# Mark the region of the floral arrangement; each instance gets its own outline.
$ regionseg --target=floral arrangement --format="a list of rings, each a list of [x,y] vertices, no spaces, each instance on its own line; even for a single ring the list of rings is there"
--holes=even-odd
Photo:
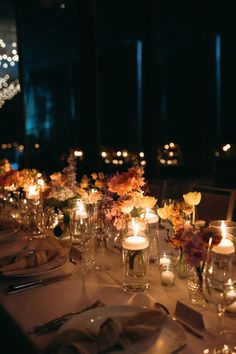
[[[183,201],[170,204],[158,209],[157,211],[159,216],[163,219],[169,221],[173,229],[173,234],[168,234],[168,238],[167,241],[176,249],[180,250],[181,256],[184,256],[185,261],[191,266],[196,268],[199,277],[201,280],[204,263],[206,259],[209,242],[210,237],[213,244],[218,244],[221,239],[221,234],[214,229],[209,227],[205,227],[205,222],[202,220],[195,220],[195,206],[199,204],[201,200],[201,192],[190,192],[183,195]]]
[[[79,198],[86,203],[90,204],[97,203],[102,197],[102,193],[103,181],[105,177],[103,173],[92,173],[90,178],[86,175],[83,176],[80,181],[77,181],[76,166],[77,168],[76,158],[72,152],[68,157],[67,161],[68,165],[64,168],[62,172],[56,172],[50,175],[50,180],[48,184],[48,187],[44,193],[44,197],[50,205],[64,204],[71,199],[75,198]]]
[[[7,172],[11,171],[12,167],[9,161],[7,161],[9,160],[5,158],[1,160],[0,161],[0,176],[5,174]]]
[[[102,204],[105,209],[106,216],[117,230],[122,230],[127,224],[133,216],[139,216],[141,210],[148,208],[153,208],[158,200],[153,197],[144,195],[145,191],[144,192],[145,181],[143,176],[144,172],[143,168],[138,166],[134,166],[129,168],[127,172],[117,173],[113,176],[109,177],[106,181],[105,186],[103,190],[103,197]]]
[[[161,219],[168,220],[172,226],[175,232],[184,227],[186,221],[190,221],[194,225],[196,221],[195,220],[195,206],[199,204],[201,200],[201,193],[199,192],[190,192],[188,193],[183,195],[183,201],[178,202],[174,202],[161,208],[159,208],[157,212]],[[202,224],[205,221],[201,221]]]
[[[76,157],[72,151],[67,158],[67,165],[62,172],[56,172],[50,175],[48,185],[43,195],[46,204],[52,205],[54,206],[58,206],[64,203],[68,200],[76,196],[77,194],[77,190],[76,167],[77,169]]]
[[[102,198],[103,193],[103,189],[105,185],[105,177],[104,173],[101,172],[97,173],[93,172],[95,173],[92,173],[90,178],[86,175],[83,176],[79,184],[78,185],[77,192],[85,203],[90,204],[98,203]]]
[[[30,186],[37,186],[38,190],[44,187],[44,182],[42,177],[42,173],[35,169],[32,169],[14,170],[11,169],[0,175],[0,186],[10,191],[16,191],[21,190],[27,192]]]

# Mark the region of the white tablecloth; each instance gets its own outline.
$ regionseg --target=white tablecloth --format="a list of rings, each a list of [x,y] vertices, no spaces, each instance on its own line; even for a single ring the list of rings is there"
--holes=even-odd
[[[41,336],[29,335],[27,333],[34,325],[42,323],[64,313],[81,309],[86,306],[99,299],[107,305],[130,305],[152,307],[155,302],[163,303],[170,311],[173,315],[177,300],[178,300],[188,305],[194,309],[202,313],[206,328],[215,323],[217,319],[215,307],[209,304],[206,308],[199,308],[194,306],[189,303],[186,280],[182,280],[176,279],[175,285],[171,287],[165,287],[161,285],[158,265],[154,264],[150,264],[148,275],[150,282],[150,288],[147,293],[135,294],[130,294],[123,291],[121,283],[122,275],[121,255],[116,249],[108,251],[108,260],[111,266],[111,270],[104,272],[100,272],[90,271],[86,274],[82,276],[80,272],[76,272],[77,267],[70,262],[50,275],[58,274],[73,271],[74,273],[70,278],[59,282],[18,293],[9,295],[5,294],[6,288],[8,284],[13,282],[13,279],[1,280],[0,297],[0,303],[7,313],[15,322],[38,351],[42,350],[57,334],[53,333]],[[186,332],[188,345],[180,351],[180,353],[191,354],[200,354],[207,343]],[[236,327],[236,316],[226,314],[226,321],[227,325]],[[4,326],[4,317],[0,318],[1,328]]]

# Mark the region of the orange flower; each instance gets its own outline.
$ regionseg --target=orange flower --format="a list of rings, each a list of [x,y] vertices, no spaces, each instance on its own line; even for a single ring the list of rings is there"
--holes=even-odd
[[[84,189],[86,189],[87,188],[89,184],[89,180],[87,176],[83,176],[80,183],[80,187]]]
[[[108,187],[109,191],[117,194],[120,196],[124,195],[134,190],[136,190],[143,186],[145,184],[144,180],[145,179],[141,177],[143,173],[144,172],[140,169],[135,168],[131,168],[127,171],[129,172],[124,172],[113,177],[108,183]]]
[[[60,172],[56,172],[50,175],[50,179],[54,181],[57,180],[61,180],[62,178],[62,173]]]
[[[92,173],[91,175],[92,179],[96,180],[98,177],[97,173]]]
[[[96,180],[95,183],[95,187],[100,188],[102,188],[104,186],[104,182],[100,180]]]

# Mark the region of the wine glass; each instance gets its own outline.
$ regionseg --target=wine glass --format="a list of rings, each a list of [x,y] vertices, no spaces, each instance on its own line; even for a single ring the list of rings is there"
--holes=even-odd
[[[62,212],[58,211],[57,210],[56,212],[54,207],[45,207],[38,211],[37,216],[37,226],[40,231],[44,234],[47,235],[51,235],[55,234],[55,230],[58,225],[59,227],[59,224],[63,223],[64,216]],[[55,235],[58,236],[60,235]]]
[[[23,208],[24,220],[24,224],[26,228],[30,233],[31,237],[36,238],[44,238],[45,236],[42,232],[41,228],[40,230],[41,215],[43,212],[43,208],[41,200],[37,199],[25,199],[25,204],[23,204]]]
[[[205,263],[203,274],[203,292],[207,302],[214,304],[216,307],[218,318],[218,322],[216,326],[207,329],[208,337],[212,343],[206,350],[207,353],[223,353],[227,354],[234,353],[233,348],[236,344],[236,331],[232,328],[227,328],[224,323],[224,315],[226,308],[236,300],[236,258],[234,240],[235,239],[228,236],[228,240],[232,243],[227,250],[222,246],[215,246],[211,246],[209,250],[207,259]]]
[[[77,211],[70,213],[69,229],[71,234],[71,240],[72,246],[76,249],[80,251],[81,257],[81,270],[86,272],[89,268],[89,265],[92,264],[94,257],[94,248],[93,241],[90,224],[90,218],[84,214],[84,216],[78,215]]]
[[[96,214],[91,223],[91,231],[94,242],[94,259],[93,266],[94,270],[99,271],[105,271],[110,269],[110,264],[106,256],[108,245],[108,240],[112,238],[113,236],[113,231],[114,231],[109,221],[106,217],[104,210],[99,210]]]

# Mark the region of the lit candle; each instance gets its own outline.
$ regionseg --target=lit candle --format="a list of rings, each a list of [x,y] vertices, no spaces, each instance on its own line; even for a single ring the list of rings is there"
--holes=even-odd
[[[145,237],[138,235],[132,235],[123,240],[122,244],[123,248],[125,248],[131,250],[141,250],[146,248],[149,246],[149,242],[148,241]]]
[[[227,238],[226,227],[225,223],[222,220],[221,227],[222,238],[220,242],[220,243],[212,247],[212,250],[216,253],[222,254],[225,255],[229,255],[235,252],[235,249],[234,244],[231,240]],[[227,235],[230,236],[230,234]]]
[[[135,223],[135,219],[132,219],[132,224],[133,232],[134,234],[129,236],[122,241],[122,247],[131,250],[139,250],[146,249],[149,245],[149,240],[145,237],[141,235],[139,235],[140,228],[140,224],[136,222]]]
[[[146,219],[149,224],[156,223],[157,223],[159,219],[157,214],[154,212],[149,210],[151,209],[147,208],[146,209],[145,213],[141,214],[141,217]]]
[[[161,271],[161,283],[166,286],[170,286],[174,284],[175,280],[175,276],[173,272],[167,268],[166,270]]]
[[[87,214],[85,210],[85,208],[83,202],[79,201],[78,200],[77,205],[75,212],[75,217],[78,219],[83,219],[87,218]]]
[[[167,257],[165,253],[160,257],[160,262],[159,260],[160,266],[164,264],[170,264],[171,262],[170,258]]]
[[[36,185],[31,185],[28,187],[27,194],[27,198],[30,199],[35,199],[39,197],[39,193],[38,186]]]

